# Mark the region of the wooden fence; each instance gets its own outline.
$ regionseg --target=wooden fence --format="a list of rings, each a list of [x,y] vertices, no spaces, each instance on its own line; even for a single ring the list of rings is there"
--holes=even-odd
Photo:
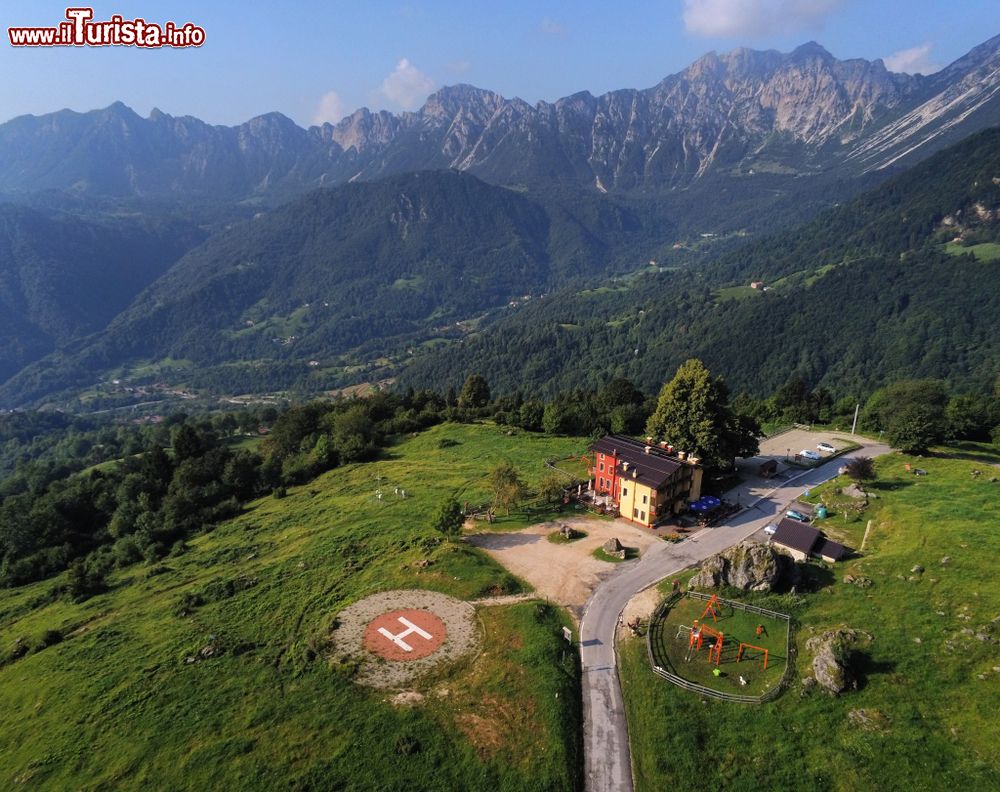
[[[657,609],[650,620],[646,635],[647,653],[651,668],[654,673],[675,685],[689,691],[720,700],[751,704],[761,704],[776,698],[788,683],[794,668],[791,619],[789,615],[745,603],[721,598],[717,600],[730,607],[786,621],[786,668],[777,686],[758,696],[749,696],[729,693],[711,688],[689,681],[658,665],[653,652],[652,641],[654,627],[667,611],[685,596],[705,601],[712,597],[697,592],[689,591],[672,593]]]

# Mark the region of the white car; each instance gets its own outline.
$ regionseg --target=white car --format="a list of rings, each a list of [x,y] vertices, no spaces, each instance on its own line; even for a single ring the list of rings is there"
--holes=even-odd
[[[836,450],[831,444],[823,442],[817,444],[816,448],[821,452],[829,454],[833,454]]]
[[[803,457],[803,458],[816,461],[821,459],[821,456],[818,452],[804,449],[799,452],[799,456]]]
[[[773,524],[769,524],[764,527],[763,530],[766,534],[770,535],[774,535],[777,530],[777,526]]]

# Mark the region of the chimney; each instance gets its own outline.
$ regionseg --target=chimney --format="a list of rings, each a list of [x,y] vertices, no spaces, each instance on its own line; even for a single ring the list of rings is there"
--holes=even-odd
[[[692,464],[693,465],[697,465],[701,462],[700,458],[694,455],[690,455],[688,458],[688,462]]]
[[[648,445],[646,445],[644,450],[646,454],[650,454],[652,447]]]
[[[659,445],[661,449],[667,449],[668,445],[666,441],[661,441]]]
[[[627,472],[628,470],[629,464],[627,461],[623,461],[622,464],[623,471]]]
[[[667,444],[666,447],[667,453],[672,455],[674,452],[674,446]]]
[[[687,453],[684,451],[678,451],[677,454],[678,458],[682,461],[686,460]]]
[[[649,436],[646,437],[646,442],[647,444],[651,444],[653,441],[653,437]]]

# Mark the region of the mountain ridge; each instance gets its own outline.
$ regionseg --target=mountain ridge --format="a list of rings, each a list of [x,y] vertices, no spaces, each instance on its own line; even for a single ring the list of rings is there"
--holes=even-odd
[[[542,182],[563,182],[595,191],[630,193],[681,189],[710,173],[780,167],[792,173],[812,173],[837,167],[860,173],[929,154],[954,134],[967,135],[1000,119],[1000,36],[993,37],[932,76],[890,73],[881,60],[837,59],[814,41],[786,53],[739,48],[722,54],[711,52],[647,89],[618,89],[596,96],[586,91],[534,104],[464,84],[439,89],[416,112],[391,113],[360,108],[337,122],[302,128],[278,112],[264,113],[234,127],[207,124],[191,116],[172,116],[155,109],[145,120],[121,103],[82,114],[65,110],[42,116],[20,116],[0,126],[0,191],[12,196],[47,188],[99,195],[200,195],[231,200],[283,200],[312,188],[424,169],[464,169],[486,181],[509,186]]]

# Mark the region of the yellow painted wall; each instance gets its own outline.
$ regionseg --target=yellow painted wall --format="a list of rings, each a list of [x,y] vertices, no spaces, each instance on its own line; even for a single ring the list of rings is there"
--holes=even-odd
[[[621,483],[621,495],[619,501],[619,513],[626,518],[647,525],[651,525],[650,510],[650,505],[653,495],[651,488],[636,481],[627,474],[622,476]],[[646,502],[642,503],[645,496]],[[637,516],[635,510],[639,510]]]

